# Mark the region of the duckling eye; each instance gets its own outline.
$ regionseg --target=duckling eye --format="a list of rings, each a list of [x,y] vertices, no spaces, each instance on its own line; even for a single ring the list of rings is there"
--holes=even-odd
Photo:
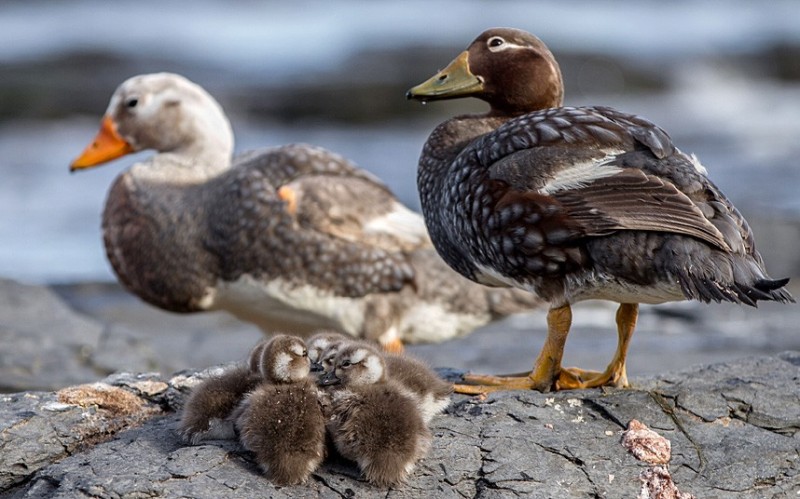
[[[490,49],[500,47],[506,43],[504,39],[498,36],[497,36],[490,38],[487,42],[487,44]]]
[[[302,357],[306,357],[308,356],[308,352],[305,348],[302,353]]]
[[[349,360],[345,360],[339,365],[343,368],[348,368],[352,366],[352,364]]]
[[[138,104],[139,100],[137,97],[133,97],[131,98],[130,98],[125,102],[125,106],[129,108],[135,108]]]

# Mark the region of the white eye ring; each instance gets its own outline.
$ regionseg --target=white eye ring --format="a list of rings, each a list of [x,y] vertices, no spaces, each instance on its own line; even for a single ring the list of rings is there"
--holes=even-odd
[[[506,41],[502,37],[498,36],[494,36],[487,40],[487,46],[490,51],[495,52],[506,49]]]

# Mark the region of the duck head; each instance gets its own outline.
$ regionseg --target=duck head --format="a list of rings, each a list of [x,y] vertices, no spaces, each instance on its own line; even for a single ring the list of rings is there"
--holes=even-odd
[[[71,165],[71,171],[93,167],[134,152],[150,149],[163,153],[167,152],[187,156],[192,163],[213,162],[229,162],[233,149],[233,133],[229,122],[218,102],[202,88],[180,75],[169,73],[157,73],[135,76],[122,83],[113,94],[95,139]]]
[[[560,69],[553,55],[543,42],[528,32],[511,28],[492,28],[482,33],[455,59],[448,66],[426,81],[410,89],[406,98],[427,101],[459,98],[472,96],[485,101],[491,105],[490,115],[515,115],[553,107],[561,107],[563,100],[563,83]]]

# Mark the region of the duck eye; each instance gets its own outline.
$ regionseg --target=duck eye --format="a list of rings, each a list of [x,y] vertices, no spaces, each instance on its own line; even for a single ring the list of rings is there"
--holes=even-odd
[[[304,349],[302,353],[302,357],[307,357],[308,355],[308,351]]]
[[[126,107],[131,108],[133,108],[137,106],[139,101],[137,97],[133,97],[128,99],[125,103]]]
[[[490,48],[498,47],[504,44],[505,42],[504,38],[498,37],[493,37],[489,39],[487,43]]]

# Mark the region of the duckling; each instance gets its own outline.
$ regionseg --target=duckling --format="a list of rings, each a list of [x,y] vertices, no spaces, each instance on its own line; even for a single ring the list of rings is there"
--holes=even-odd
[[[534,35],[518,29],[494,28],[484,31],[445,69],[408,91],[407,97],[427,101],[474,96],[490,104],[488,113],[453,117],[437,126],[426,141],[418,165],[418,187],[425,222],[437,251],[452,268],[471,280],[491,286],[524,289],[550,303],[547,319],[548,337],[531,371],[522,376],[468,375],[456,391],[474,393],[506,389],[570,389],[627,385],[626,354],[637,321],[639,303],[656,304],[679,300],[722,301],[755,306],[758,301],[794,302],[785,287],[789,280],[769,277],[747,221],[711,180],[697,158],[679,150],[665,131],[643,118],[606,107],[563,107],[564,86],[558,63],[546,45]],[[571,304],[590,298],[617,302],[617,350],[605,371],[598,372],[560,366],[572,319]]]
[[[260,369],[265,381],[250,392],[240,405],[235,422],[241,443],[248,450],[253,452],[258,463],[276,485],[290,485],[304,483],[325,457],[325,421],[318,400],[318,389],[310,377],[310,364],[306,346],[301,338],[285,335],[277,335],[265,345],[261,356]]]
[[[336,356],[333,369],[321,379],[325,386],[342,385],[332,393],[332,415],[327,421],[327,427],[336,448],[343,457],[355,461],[369,482],[382,487],[395,486],[404,482],[418,460],[428,452],[432,437],[415,403],[399,385],[387,378],[384,357],[373,347],[359,343],[344,345]]]
[[[235,439],[235,433],[232,416],[238,405],[246,394],[255,388],[262,380],[261,374],[252,370],[249,366],[237,365],[205,380],[200,384],[193,388],[184,406],[179,427],[179,432],[184,440],[194,445],[204,440],[217,439]]]
[[[421,361],[407,355],[400,355],[386,352],[384,359],[389,379],[401,385],[406,393],[414,400],[426,426],[432,418],[445,410],[450,402],[450,397],[453,392],[453,385],[443,380],[429,367]]]
[[[524,292],[492,289],[471,283],[454,272],[436,255],[420,215],[402,204],[382,181],[334,152],[302,143],[249,151],[233,157],[234,141],[231,125],[219,103],[200,86],[175,73],[137,75],[121,83],[111,98],[97,136],[71,166],[72,171],[90,168],[134,152],[154,149],[155,155],[138,161],[116,178],[107,196],[102,225],[107,257],[121,284],[144,301],[162,309],[184,313],[222,309],[269,332],[276,329],[306,336],[323,327],[375,341],[399,350],[405,342],[439,342],[468,333],[485,324],[537,306],[541,301]]]
[[[407,395],[415,401],[426,424],[436,415],[442,412],[449,404],[453,388],[451,384],[443,380],[432,370],[422,362],[407,355],[383,352],[384,360],[387,370],[387,376],[401,385]],[[320,333],[309,340],[309,355],[312,360],[312,371],[316,369],[321,377],[332,369],[334,360],[339,351],[346,345],[355,343],[368,344],[337,333]]]

